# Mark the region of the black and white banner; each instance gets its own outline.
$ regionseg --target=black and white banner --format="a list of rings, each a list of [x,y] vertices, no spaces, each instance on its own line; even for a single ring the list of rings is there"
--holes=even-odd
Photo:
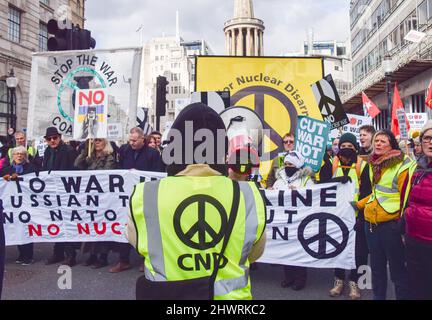
[[[7,245],[17,245],[34,242],[73,242],[104,241],[127,242],[125,235],[129,205],[129,198],[135,185],[140,182],[160,179],[167,175],[163,173],[120,170],[104,171],[72,171],[42,172],[37,176],[33,174],[20,176],[18,181],[0,182],[0,198],[4,209],[4,225]]]
[[[337,184],[333,183],[313,186],[307,188],[294,190],[266,190],[265,195],[267,206],[267,223],[266,227],[267,239],[265,250],[263,255],[258,262],[276,264],[320,268],[332,268],[355,269],[355,212],[350,203],[354,195],[354,184]]]

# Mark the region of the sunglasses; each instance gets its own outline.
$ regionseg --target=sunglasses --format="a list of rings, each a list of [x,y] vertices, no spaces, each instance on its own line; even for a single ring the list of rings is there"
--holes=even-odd
[[[295,142],[292,140],[284,140],[283,143],[286,144],[292,144]]]
[[[59,137],[57,136],[53,136],[51,137],[46,137],[46,141],[55,141],[59,139]]]

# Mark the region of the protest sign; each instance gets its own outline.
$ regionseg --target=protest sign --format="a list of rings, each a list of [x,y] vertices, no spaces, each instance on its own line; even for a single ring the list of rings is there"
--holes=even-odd
[[[409,139],[408,129],[406,119],[406,114],[404,109],[402,108],[400,108],[396,110],[397,120],[399,124],[400,136],[401,140],[405,140]]]
[[[360,138],[360,127],[364,125],[372,125],[372,118],[367,116],[363,116],[352,114],[347,114],[349,121],[349,123],[341,128],[342,133],[350,133],[356,136],[357,140],[361,139]]]
[[[349,122],[348,118],[343,108],[339,95],[337,91],[336,86],[330,74],[324,78],[312,85],[312,89],[317,103],[321,112],[323,119],[331,124],[331,129],[335,129],[345,125]]]
[[[108,139],[111,140],[122,140],[123,136],[122,128],[122,124],[120,123],[111,123],[109,124],[108,125]]]
[[[317,120],[307,117],[299,117],[295,143],[297,152],[300,152],[305,159],[305,165],[311,167],[314,172],[318,172],[321,168],[322,160],[326,151],[327,141],[329,135],[330,125],[329,123]]]
[[[107,89],[109,117],[108,123],[121,123],[127,131],[136,124],[130,120],[135,119],[138,93],[138,88],[142,50],[140,47],[131,49],[93,50],[36,53],[32,57],[32,68],[30,84],[29,109],[27,120],[28,139],[32,140],[44,135],[47,127],[55,126],[63,136],[71,138],[73,134],[73,127],[77,90],[94,89]],[[123,81],[130,78],[130,81]]]
[[[266,245],[263,255],[257,262],[319,268],[328,268],[355,269],[355,212],[349,202],[354,197],[354,183],[339,184],[331,183],[294,190],[266,190],[264,194],[267,204]]]
[[[92,89],[88,90],[76,90],[75,111],[74,124],[73,128],[75,140],[83,140],[97,138],[107,138],[108,101],[108,92],[104,89]]]
[[[406,115],[410,124],[411,130],[421,130],[425,125],[428,120],[428,114],[426,113],[407,113]]]
[[[0,198],[4,207],[6,241],[7,245],[17,245],[34,242],[71,242],[106,241],[127,242],[125,235],[125,230],[129,205],[129,199],[135,185],[141,181],[155,180],[165,176],[165,173],[119,170],[105,171],[101,170],[96,172],[86,171],[63,171],[41,172],[38,176],[31,174],[20,176],[18,181],[0,182]]]
[[[294,133],[296,132],[298,114],[321,120],[322,118],[310,86],[323,77],[323,58],[307,57],[296,58],[288,57],[217,57],[201,56],[197,58],[196,73],[196,86],[195,91],[229,91],[231,95],[231,106],[240,106],[247,107],[255,111],[263,122],[266,135],[263,140],[264,152],[263,159],[273,159],[277,157],[279,152],[283,152],[283,137],[287,132]],[[266,178],[271,168],[271,161],[262,161],[260,170],[263,177]]]

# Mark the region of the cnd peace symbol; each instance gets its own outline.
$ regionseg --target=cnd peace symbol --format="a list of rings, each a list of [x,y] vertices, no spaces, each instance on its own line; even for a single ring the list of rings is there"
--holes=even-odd
[[[349,236],[349,231],[347,227],[341,219],[334,215],[326,213],[316,213],[318,214],[313,214],[304,219],[299,226],[298,231],[298,238],[303,247],[308,254],[317,259],[329,259],[337,256],[342,252],[343,252],[347,245]],[[327,234],[328,225],[329,221],[335,223],[339,228],[342,235],[342,240],[340,243],[338,240],[334,239]],[[317,220],[319,226],[318,231],[315,235],[306,239],[305,236],[305,231],[307,226]],[[311,245],[318,242],[318,250],[311,249]]]
[[[254,106],[254,110],[260,117],[263,121],[264,129],[269,129],[271,135],[267,137],[277,146],[281,146],[270,152],[270,158],[273,159],[277,157],[279,152],[283,151],[283,138],[266,120],[265,114],[266,108],[271,108],[264,103],[266,95],[279,101],[286,109],[289,115],[291,123],[291,131],[297,127],[297,118],[298,114],[296,109],[288,97],[276,89],[264,86],[252,86],[239,91],[231,97],[231,105],[235,105],[242,99],[249,96],[254,96],[255,105]],[[285,134],[286,132],[281,133]]]
[[[224,237],[228,218],[227,213],[222,204],[216,198],[206,195],[197,195],[184,199],[176,209],[174,215],[174,228],[177,235],[183,243],[192,248],[200,250],[205,250],[213,247],[219,243]],[[196,205],[197,207],[197,221],[186,231],[182,229],[182,223],[186,218],[184,214],[189,206]],[[210,216],[210,210],[205,210],[210,206],[214,207],[217,210],[211,210],[211,215],[218,214],[220,219],[220,230],[215,230],[207,221]],[[208,235],[211,240],[207,241],[208,237],[205,236]],[[198,240],[193,241],[194,238]]]

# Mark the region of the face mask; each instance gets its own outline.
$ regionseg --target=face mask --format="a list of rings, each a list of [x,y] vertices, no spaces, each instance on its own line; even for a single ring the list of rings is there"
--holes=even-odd
[[[293,167],[285,167],[285,172],[288,177],[292,177],[298,170],[297,168]]]
[[[356,162],[357,158],[357,154],[356,150],[354,150],[350,148],[344,148],[339,150],[338,156],[341,156],[351,160],[351,162]]]
[[[337,146],[332,146],[332,150],[334,155],[337,155],[339,151],[339,147]]]

